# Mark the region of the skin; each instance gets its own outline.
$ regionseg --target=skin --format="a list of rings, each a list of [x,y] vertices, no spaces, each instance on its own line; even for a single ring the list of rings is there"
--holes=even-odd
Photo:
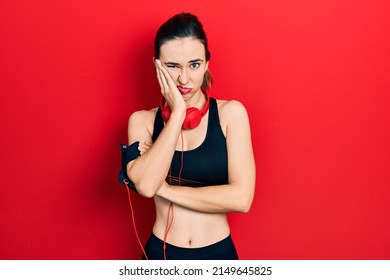
[[[128,136],[130,144],[139,141],[141,156],[127,165],[127,173],[141,195],[154,198],[156,209],[156,220],[152,232],[163,241],[167,223],[169,204],[173,203],[174,219],[166,241],[176,246],[189,248],[202,247],[220,241],[229,235],[230,231],[227,219],[227,212],[240,212],[245,213],[249,211],[253,198],[255,186],[255,167],[251,139],[249,122],[246,110],[242,104],[236,101],[217,100],[221,127],[226,139],[228,154],[228,171],[229,183],[224,185],[195,188],[183,186],[172,186],[165,182],[173,155],[175,150],[191,150],[201,145],[207,133],[208,113],[203,117],[199,126],[194,129],[186,130],[181,129],[185,116],[186,108],[191,107],[203,108],[206,99],[201,90],[204,74],[208,68],[208,62],[205,58],[205,50],[203,44],[198,40],[191,37],[186,37],[168,41],[161,46],[159,59],[154,60],[157,79],[161,88],[161,92],[172,111],[171,115],[156,141],[152,143],[153,126],[157,108],[135,112],[129,118]],[[189,94],[182,95],[176,86],[180,85],[193,89]]]

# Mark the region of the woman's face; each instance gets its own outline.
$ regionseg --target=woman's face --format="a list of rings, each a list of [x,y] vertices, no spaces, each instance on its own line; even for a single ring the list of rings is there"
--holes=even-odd
[[[170,74],[174,82],[178,87],[179,90],[182,94],[184,100],[188,100],[193,96],[200,91],[204,78],[204,74],[208,68],[208,62],[206,62],[205,53],[205,48],[200,40],[189,37],[181,38],[170,40],[163,44],[160,48],[160,60]]]

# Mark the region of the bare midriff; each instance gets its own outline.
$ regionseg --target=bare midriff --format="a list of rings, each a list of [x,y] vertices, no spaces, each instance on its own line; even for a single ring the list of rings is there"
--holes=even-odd
[[[227,217],[226,213],[204,213],[198,212],[173,204],[173,221],[165,242],[178,247],[189,248],[195,248],[207,246],[215,243],[227,237],[230,233]],[[170,219],[168,222],[168,217],[169,201],[166,200],[160,197],[155,197],[156,213],[156,220],[153,228],[153,232],[159,239],[164,240],[167,223],[169,224],[172,219],[172,211],[169,217]]]

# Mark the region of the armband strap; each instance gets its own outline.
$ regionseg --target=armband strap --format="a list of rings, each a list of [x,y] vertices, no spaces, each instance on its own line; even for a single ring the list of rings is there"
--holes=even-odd
[[[137,192],[137,191],[134,184],[128,177],[126,168],[128,163],[133,160],[140,156],[140,151],[139,153],[138,147],[140,142],[138,141],[128,146],[124,144],[121,144],[122,155],[121,168],[118,178],[121,184],[125,185],[135,192]]]

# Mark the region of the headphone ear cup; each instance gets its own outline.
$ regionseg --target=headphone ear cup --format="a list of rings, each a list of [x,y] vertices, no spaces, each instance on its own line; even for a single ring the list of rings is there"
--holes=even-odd
[[[166,122],[168,121],[171,114],[171,110],[169,106],[165,106],[167,107],[161,107],[161,111],[162,117],[165,123]]]
[[[200,124],[202,117],[202,115],[199,109],[194,107],[191,107],[187,109],[186,113],[186,117],[183,123],[183,128],[186,129],[190,129],[195,128]]]

